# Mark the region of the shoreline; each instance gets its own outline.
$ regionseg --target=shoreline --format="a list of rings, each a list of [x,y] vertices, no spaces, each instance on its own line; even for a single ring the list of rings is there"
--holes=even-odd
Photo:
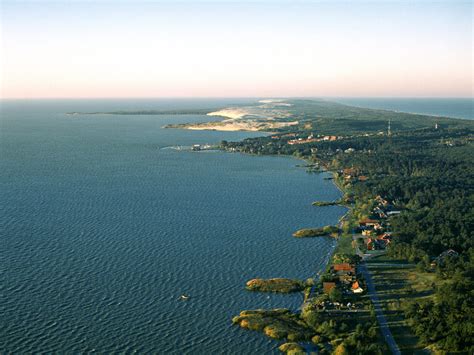
[[[333,257],[337,254],[341,244],[343,222],[350,217],[353,209],[345,205],[338,205],[348,208],[342,215],[338,215],[337,220],[333,225],[339,229],[337,237],[328,237],[336,240],[332,244],[329,251],[322,257],[321,270],[317,272],[312,270],[310,278],[306,282],[311,281],[305,289],[301,291],[303,298],[299,303],[295,310],[278,308],[260,309],[248,308],[248,310],[241,310],[239,315],[233,316],[232,323],[237,325],[243,330],[257,330],[263,322],[263,328],[260,329],[261,335],[275,341],[275,345],[281,352],[286,352],[284,349],[291,344],[297,344],[304,352],[315,350],[314,340],[300,338],[307,328],[300,329],[301,332],[296,334],[290,333],[294,319],[304,319],[304,315],[308,304],[316,297],[314,287],[321,282],[321,279],[328,270],[333,261]],[[326,172],[333,175],[333,184],[340,193],[340,199],[342,199],[346,193],[342,186],[338,184],[335,171],[325,169],[321,172]],[[304,161],[308,164],[315,164],[310,159],[288,155],[278,155],[281,157],[293,158]],[[282,317],[279,315],[282,311],[287,312],[288,318]],[[304,279],[298,278],[294,281],[303,282]],[[243,154],[248,155],[253,155],[257,156],[258,154]],[[290,332],[283,336],[285,331]],[[230,151],[223,149],[224,153]],[[277,275],[274,277],[281,277]]]
[[[414,223],[433,225],[440,222],[433,220],[434,212],[421,217],[405,208],[412,203],[419,203],[416,197],[407,197],[413,187],[421,185],[407,168],[412,166],[413,156],[421,156],[431,164],[417,168],[431,178],[423,182],[423,186],[439,187],[438,176],[450,178],[453,170],[438,161],[451,156],[460,157],[464,163],[469,163],[473,139],[472,122],[458,118],[438,119],[428,115],[405,114],[392,110],[368,109],[365,121],[356,116],[365,112],[355,109],[349,125],[331,119],[331,115],[342,116],[348,112],[342,106],[322,107],[328,110],[326,119],[314,119],[299,132],[288,135],[279,135],[221,144],[222,150],[254,155],[283,155],[304,160],[308,165],[332,174],[333,183],[343,197],[333,202],[317,201],[312,204],[319,207],[342,203],[348,210],[339,217],[335,248],[326,252],[321,267],[327,266],[325,272],[308,280],[314,287],[305,288],[303,304],[297,312],[277,309],[261,309],[242,312],[231,320],[241,328],[260,332],[270,338],[287,342],[278,347],[281,352],[301,353],[309,351],[309,340],[319,349],[338,352],[345,347],[354,351],[371,351],[375,348],[400,354],[399,348],[419,349],[427,345],[448,350],[447,340],[455,343],[458,349],[468,349],[459,335],[449,331],[450,321],[443,325],[444,333],[436,339],[422,339],[429,335],[425,320],[417,318],[415,310],[407,310],[405,306],[423,307],[419,300],[424,294],[418,291],[419,298],[402,297],[405,303],[393,303],[381,306],[365,261],[372,257],[385,255],[392,238],[392,214],[403,214],[410,223],[394,218],[394,227],[401,234],[394,234],[394,244],[390,245],[388,259],[398,257],[407,262],[416,262],[417,273],[423,274],[435,270],[447,271],[439,260],[448,252],[457,258],[459,245],[440,233],[433,237],[435,244],[421,249],[416,243],[427,239]],[[340,143],[321,143],[317,140],[311,140],[316,124],[322,132],[349,134],[348,140]],[[462,208],[454,207],[462,195],[460,191],[443,206],[437,208],[454,215],[464,228],[468,227]],[[400,334],[395,330],[393,336],[385,317],[396,317],[417,325],[415,330],[411,325]],[[323,236],[318,228],[306,228],[295,232],[294,237]],[[469,313],[455,305],[449,305],[446,310],[450,316],[461,314],[465,317]],[[421,195],[432,205],[438,202],[439,196],[433,191]],[[427,287],[428,295],[438,296],[442,291],[432,282]],[[401,154],[400,165],[406,170],[398,169],[397,163],[386,157]],[[302,144],[315,143],[310,145],[295,146],[295,141],[286,141],[287,136],[296,137]],[[440,223],[452,230],[457,230],[453,222],[449,220]],[[449,179],[441,187],[457,187],[455,180]],[[391,121],[397,128],[393,139],[387,139],[391,134]],[[402,234],[414,233],[417,239],[408,241]],[[470,177],[460,167],[455,170],[458,176]],[[391,193],[387,191],[387,182],[399,189]],[[466,294],[454,289],[454,296],[464,299]],[[430,318],[436,317],[436,308],[427,311]],[[385,176],[398,176],[400,181],[385,180]],[[410,337],[415,342],[405,345],[403,337]],[[470,259],[461,263],[467,270]],[[413,288],[406,288],[408,295],[414,294]],[[447,160],[454,165],[458,158],[451,158]],[[443,282],[444,278],[438,275],[435,280]],[[436,303],[431,300],[428,306],[435,307]],[[467,237],[462,234],[463,242],[468,243]],[[420,146],[420,139],[426,144]],[[365,122],[373,122],[370,127]],[[409,180],[408,186],[402,183]],[[396,313],[383,313],[388,310]],[[312,108],[319,108],[317,103]]]

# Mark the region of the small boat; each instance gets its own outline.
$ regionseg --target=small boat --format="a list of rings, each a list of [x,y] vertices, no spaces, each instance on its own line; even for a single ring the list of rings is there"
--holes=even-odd
[[[179,299],[182,300],[188,300],[190,297],[187,295],[184,294],[180,296]]]

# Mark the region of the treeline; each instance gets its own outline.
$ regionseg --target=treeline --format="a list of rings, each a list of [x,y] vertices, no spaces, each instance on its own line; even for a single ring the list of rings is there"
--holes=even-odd
[[[474,248],[458,257],[446,259],[444,263],[437,268],[438,280],[443,281],[440,286],[436,286],[436,295],[435,299],[430,298],[417,300],[408,304],[405,308],[405,316],[416,334],[424,344],[436,343],[440,348],[450,351],[462,351],[470,354],[474,353],[474,282],[473,278],[474,272]]]

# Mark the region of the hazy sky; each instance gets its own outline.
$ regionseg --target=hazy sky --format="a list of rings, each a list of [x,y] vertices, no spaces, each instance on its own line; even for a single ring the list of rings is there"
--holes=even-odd
[[[380,96],[473,97],[473,7],[471,1],[430,1],[402,0],[394,2],[328,1],[213,1],[205,3],[194,1],[163,1],[159,2],[115,1],[20,2],[0,0],[2,41],[0,60],[2,98],[78,97],[161,97],[198,96],[202,97],[299,96]]]

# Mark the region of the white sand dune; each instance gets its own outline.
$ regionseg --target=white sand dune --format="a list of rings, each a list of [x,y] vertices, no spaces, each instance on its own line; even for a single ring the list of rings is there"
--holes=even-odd
[[[237,120],[228,120],[220,122],[213,122],[205,123],[201,124],[189,125],[184,128],[194,130],[206,130],[229,131],[271,131],[275,129],[298,124],[298,121],[286,122],[264,122]]]
[[[218,116],[225,117],[233,119],[239,119],[244,117],[250,114],[248,110],[239,108],[228,108],[217,111],[208,113],[207,115],[210,116]]]
[[[292,115],[286,110],[282,108],[278,108],[275,106],[292,106],[280,100],[267,99],[259,101],[262,105],[239,107],[230,107],[208,113],[207,116],[217,116],[225,118],[221,121],[192,124],[187,124],[184,128],[194,130],[208,130],[231,131],[271,131],[280,128],[293,125],[297,125],[299,121],[289,121],[279,122],[278,119],[288,118]]]

